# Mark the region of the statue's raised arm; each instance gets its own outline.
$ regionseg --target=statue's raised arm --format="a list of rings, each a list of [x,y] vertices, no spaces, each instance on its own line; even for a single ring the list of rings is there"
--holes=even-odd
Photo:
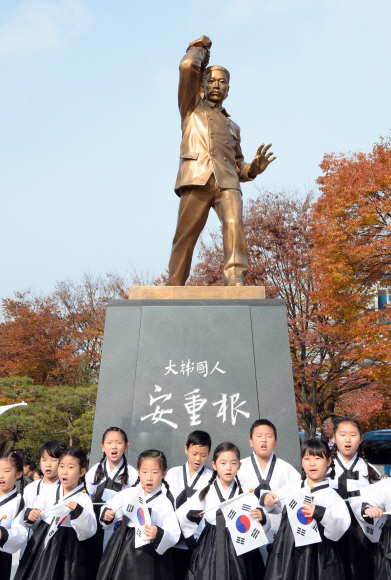
[[[261,145],[252,163],[245,163],[241,148],[240,128],[230,117],[223,104],[229,93],[230,72],[222,66],[208,66],[212,42],[206,35],[190,43],[180,65],[178,100],[182,129],[182,139],[180,151],[179,168],[175,187],[175,191],[180,198],[177,228],[174,238],[169,266],[169,278],[167,285],[184,286],[189,275],[194,247],[206,223],[210,208],[215,210],[222,225],[224,256],[223,284],[231,286],[243,285],[248,268],[247,249],[242,220],[242,194],[239,182],[252,181],[275,159],[268,151],[271,145]]]

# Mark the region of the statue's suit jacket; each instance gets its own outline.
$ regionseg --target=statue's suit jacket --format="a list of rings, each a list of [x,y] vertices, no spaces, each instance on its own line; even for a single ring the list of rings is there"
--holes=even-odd
[[[220,188],[236,189],[240,191],[240,182],[251,181],[248,172],[250,165],[245,163],[240,144],[240,127],[232,121],[224,108],[220,109],[216,108],[215,104],[201,97],[200,91],[203,76],[202,63],[207,54],[207,47],[198,41],[190,45],[180,64],[180,77],[178,95],[178,100],[182,126],[182,138],[179,169],[175,186],[175,191],[180,197],[182,188],[197,185],[205,185],[213,172],[217,183]]]

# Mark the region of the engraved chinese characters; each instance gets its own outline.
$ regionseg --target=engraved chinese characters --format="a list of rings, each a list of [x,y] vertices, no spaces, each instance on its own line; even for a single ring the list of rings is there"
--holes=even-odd
[[[216,418],[221,419],[224,424],[227,420],[235,427],[239,414],[249,420],[250,412],[242,407],[246,405],[246,400],[240,401],[240,392],[229,395],[221,391],[221,398],[215,400],[216,394],[209,401],[205,395],[208,391],[205,384],[205,393],[199,388],[191,388],[189,380],[189,391],[183,395],[183,404],[188,417],[190,427],[202,425],[202,409],[208,404],[216,408]],[[174,396],[181,397],[175,394],[178,384],[175,384],[175,378],[172,378],[172,388],[164,388],[155,384],[153,394],[149,392],[149,406],[155,408],[152,412],[141,417],[141,421],[149,420],[155,425],[161,421],[174,429],[178,429],[178,422],[173,420],[174,409],[162,405],[173,399],[173,393],[165,391],[174,390]],[[170,359],[168,364],[165,368],[164,377],[170,374],[186,376],[190,379],[193,372],[206,378],[216,372],[226,376],[227,371],[220,367],[219,361],[213,364],[206,360],[199,362],[195,362],[188,359],[177,365]],[[183,421],[184,414],[181,413],[177,420]]]

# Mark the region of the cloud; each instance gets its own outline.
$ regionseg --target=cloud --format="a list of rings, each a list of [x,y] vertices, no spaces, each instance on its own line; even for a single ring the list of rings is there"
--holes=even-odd
[[[90,20],[90,12],[83,0],[25,0],[20,2],[18,7],[8,15],[8,19],[0,27],[0,60],[5,61],[17,59],[27,61],[37,54],[60,49],[67,45],[71,37],[79,34],[86,29]]]

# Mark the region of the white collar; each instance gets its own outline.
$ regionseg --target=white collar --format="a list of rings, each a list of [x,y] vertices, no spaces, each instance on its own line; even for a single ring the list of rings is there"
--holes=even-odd
[[[230,487],[226,490],[223,488],[218,477],[217,478],[216,480],[221,492],[223,497],[226,499],[228,499],[230,494],[231,494],[233,487],[235,486],[236,480],[234,479],[230,485]]]
[[[357,452],[354,456],[350,461],[349,463],[346,463],[345,459],[340,455],[339,450],[337,454],[341,462],[345,469],[349,470],[353,464],[357,457]]]
[[[73,494],[83,489],[84,487],[84,483],[83,483],[81,484],[80,484],[75,488],[69,492],[65,495],[64,496],[64,492],[62,484],[58,484],[60,485],[60,498],[63,499],[64,499]]]
[[[121,469],[125,462],[124,457],[122,457],[122,461],[111,471],[107,457],[106,459],[106,468],[107,474],[110,479],[113,479],[115,474]]]
[[[261,475],[263,479],[266,479],[267,475],[269,471],[272,460],[273,460],[274,453],[273,451],[268,461],[265,472],[263,472],[263,471],[255,451],[253,451],[253,454],[256,461],[260,470]]]
[[[145,499],[146,497],[148,501],[153,501],[154,497],[162,490],[162,486],[160,485],[154,492],[147,494],[146,494],[144,489],[144,493]]]
[[[193,480],[200,472],[203,468],[205,466],[201,466],[193,475],[194,476],[190,476],[189,463],[189,461],[187,461],[185,465],[186,465],[186,472],[188,479],[188,484],[190,484]]]
[[[17,489],[16,486],[11,490],[11,491],[4,495],[0,496],[0,503],[9,497],[13,494],[14,494]]]

